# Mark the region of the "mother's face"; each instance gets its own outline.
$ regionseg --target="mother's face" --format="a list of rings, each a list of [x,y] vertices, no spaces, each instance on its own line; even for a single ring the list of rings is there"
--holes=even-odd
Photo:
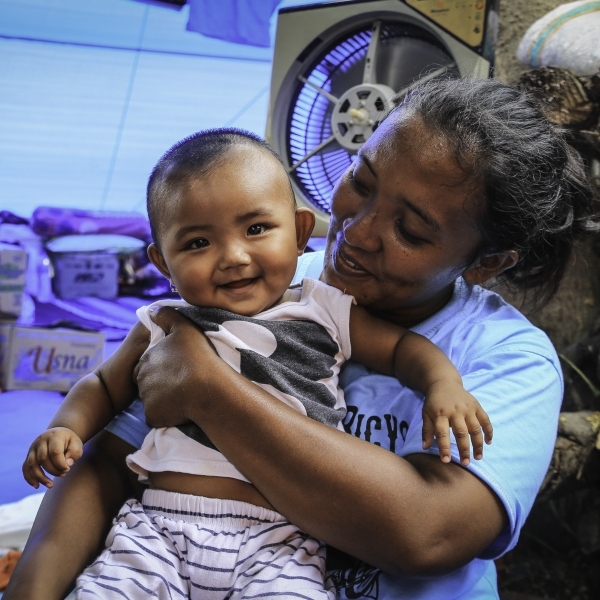
[[[444,138],[429,131],[419,118],[396,114],[381,125],[362,148],[356,160],[339,181],[333,193],[324,275],[327,282],[355,296],[357,302],[389,320],[408,326],[416,324],[438,311],[450,299],[454,281],[473,259],[481,239],[476,226],[476,204],[472,199],[477,192],[453,159]]]

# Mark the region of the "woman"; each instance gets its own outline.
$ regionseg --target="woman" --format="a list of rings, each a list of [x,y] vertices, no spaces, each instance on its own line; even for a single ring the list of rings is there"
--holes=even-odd
[[[495,436],[483,459],[463,469],[453,441],[453,463],[446,465],[421,445],[421,399],[392,380],[351,364],[342,376],[349,410],[345,428],[352,436],[327,428],[285,407],[222,363],[200,332],[178,315],[162,310],[155,319],[169,334],[140,364],[138,382],[150,426],[172,426],[192,420],[278,510],[307,532],[363,561],[333,572],[343,597],[353,598],[498,598],[492,559],[513,547],[552,455],[562,388],[559,362],[547,338],[497,296],[476,285],[500,276],[522,289],[535,288],[547,298],[557,289],[575,239],[598,228],[591,219],[591,203],[580,162],[527,96],[497,82],[457,80],[430,83],[411,96],[381,124],[334,190],[327,251],[302,258],[297,277],[322,271],[326,282],[346,291],[380,317],[415,329],[439,345],[459,368],[466,388],[478,398],[494,424]],[[58,598],[96,552],[112,516],[133,488],[123,460],[145,428],[133,412],[111,427],[121,438],[105,432],[66,479],[47,495],[24,554],[5,598]]]

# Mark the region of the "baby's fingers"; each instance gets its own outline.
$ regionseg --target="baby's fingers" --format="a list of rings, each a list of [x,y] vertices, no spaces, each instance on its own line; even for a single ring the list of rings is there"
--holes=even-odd
[[[45,441],[45,443],[41,443],[37,446],[36,459],[45,472],[55,476],[61,475],[65,470],[65,468],[55,466],[55,460],[57,464],[61,464],[58,454],[62,456],[64,462],[64,444],[60,453],[56,451],[56,447],[51,438]],[[53,447],[52,451],[50,450],[51,446]]]
[[[475,415],[470,414],[465,417],[466,425],[473,448],[473,456],[476,460],[480,460],[483,456],[483,443],[484,439],[481,426],[479,421]]]
[[[66,444],[71,443],[61,436],[55,435],[49,438],[48,443],[48,467],[42,463],[47,471],[55,475],[63,475],[69,470],[70,466],[74,462],[67,463],[67,449]]]
[[[68,467],[72,466],[83,454],[83,445],[80,438],[78,436],[73,436],[69,440],[67,449],[64,455],[66,462]]]
[[[476,416],[483,430],[485,438],[485,443],[489,445],[492,443],[493,433],[493,427],[491,422],[487,414],[483,409],[484,408],[479,407],[477,411]]]
[[[435,435],[442,462],[447,463],[451,461],[449,426],[448,418],[444,416],[438,416],[435,420]]]
[[[52,480],[47,477],[37,461],[36,450],[33,446],[30,449],[22,467],[22,472],[24,477],[27,482],[36,489],[38,489],[40,483],[47,487],[52,487]]]
[[[470,433],[465,420],[463,416],[453,416],[451,423],[452,429],[458,448],[461,464],[467,466],[470,462],[470,446],[471,442]]]
[[[433,443],[434,437],[434,424],[430,417],[423,411],[423,424],[422,433],[423,449],[429,449]]]

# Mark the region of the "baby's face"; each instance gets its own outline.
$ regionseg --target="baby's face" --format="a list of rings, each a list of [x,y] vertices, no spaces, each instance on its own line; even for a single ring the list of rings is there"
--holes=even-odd
[[[216,307],[247,316],[254,315],[276,304],[291,282],[296,268],[297,258],[303,249],[297,246],[295,221],[296,213],[287,176],[278,162],[266,152],[250,146],[238,146],[229,151],[205,176],[187,182],[169,210],[167,223],[162,227],[160,244],[163,259],[170,276],[182,298],[192,305]]]

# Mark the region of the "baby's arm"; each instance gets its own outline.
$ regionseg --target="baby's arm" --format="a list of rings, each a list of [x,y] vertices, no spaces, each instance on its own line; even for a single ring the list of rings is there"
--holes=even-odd
[[[350,317],[350,334],[353,359],[377,371],[395,376],[404,384],[421,392],[425,397],[423,412],[423,449],[430,448],[435,434],[443,463],[451,461],[449,430],[452,426],[463,465],[468,465],[470,457],[470,439],[473,445],[473,454],[476,459],[483,458],[483,431],[486,443],[491,443],[493,431],[489,418],[477,400],[463,388],[461,376],[448,357],[434,344],[420,335],[372,316],[363,308],[352,305]]]
[[[105,427],[115,415],[129,406],[138,393],[134,380],[134,370],[139,360],[149,343],[149,332],[143,324],[137,323],[113,355],[103,363],[93,372],[79,380],[67,395],[49,425],[48,430],[36,438],[30,448],[23,466],[23,474],[27,482],[35,488],[41,483],[47,487],[52,487],[52,481],[44,471],[55,476],[63,476],[69,471],[70,467],[82,455],[82,445]]]

